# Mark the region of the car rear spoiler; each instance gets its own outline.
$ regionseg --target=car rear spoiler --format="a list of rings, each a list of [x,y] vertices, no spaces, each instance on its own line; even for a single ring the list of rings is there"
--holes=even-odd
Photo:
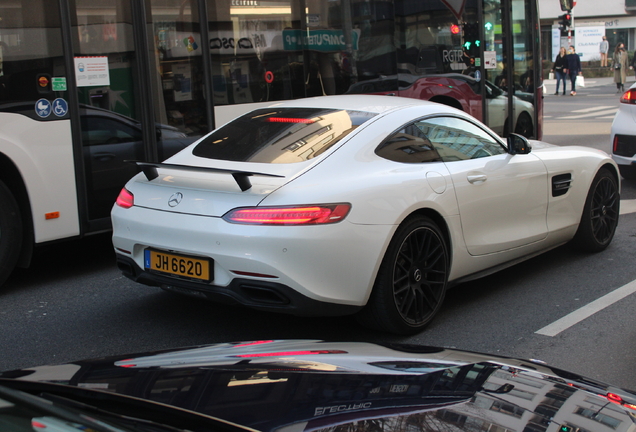
[[[158,173],[157,168],[164,168],[184,171],[203,172],[228,173],[232,175],[242,192],[248,190],[252,187],[252,185],[248,177],[256,175],[262,176],[283,178],[285,176],[281,175],[257,172],[218,168],[191,166],[174,164],[158,163],[135,161],[127,161],[135,164],[140,167],[148,180],[151,181],[158,177]]]

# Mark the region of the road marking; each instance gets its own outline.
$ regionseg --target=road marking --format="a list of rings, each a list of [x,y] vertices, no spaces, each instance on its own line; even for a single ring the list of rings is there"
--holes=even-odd
[[[535,332],[537,334],[553,337],[566,330],[578,323],[609,306],[636,292],[636,280],[635,280],[580,308],[547,326]]]
[[[595,117],[602,115],[611,114],[615,114],[618,110],[618,108],[613,108],[613,109],[597,112],[585,114],[574,116],[569,116],[559,117],[559,119],[577,119]]]
[[[597,107],[588,108],[584,109],[575,110],[571,111],[575,113],[580,113],[596,111],[612,108],[617,108],[614,106],[599,106]]]
[[[620,215],[632,213],[636,212],[636,199],[632,200],[621,200],[620,203]]]

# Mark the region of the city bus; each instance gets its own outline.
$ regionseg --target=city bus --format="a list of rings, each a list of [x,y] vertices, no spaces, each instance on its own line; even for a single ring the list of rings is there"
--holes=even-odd
[[[454,106],[475,116],[503,136],[513,132],[540,139],[542,134],[542,104],[539,18],[537,0],[244,0],[5,0],[0,3],[0,285],[16,267],[28,267],[36,246],[110,230],[110,210],[122,185],[138,171],[131,159],[158,163],[239,114],[276,101],[323,95],[348,94],[382,94],[423,99]]]

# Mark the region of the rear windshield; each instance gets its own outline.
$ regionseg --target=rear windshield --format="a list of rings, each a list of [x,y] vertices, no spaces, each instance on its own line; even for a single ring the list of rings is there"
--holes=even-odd
[[[193,155],[201,157],[231,161],[269,163],[292,163],[305,161],[319,156],[363,123],[377,114],[373,113],[332,109],[299,108],[258,109],[236,119],[209,135],[194,148]]]

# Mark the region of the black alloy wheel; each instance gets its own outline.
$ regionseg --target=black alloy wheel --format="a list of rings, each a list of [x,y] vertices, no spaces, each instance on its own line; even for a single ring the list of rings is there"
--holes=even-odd
[[[449,254],[445,239],[437,225],[427,217],[416,216],[409,219],[399,227],[389,246],[378,273],[372,294],[368,304],[360,315],[362,323],[368,326],[400,334],[413,334],[419,332],[430,322],[440,309],[445,295],[449,272]]]
[[[601,169],[597,174],[589,190],[580,224],[574,239],[578,246],[582,249],[589,252],[598,252],[604,250],[610,243],[613,238],[619,219],[620,197],[617,182],[613,175],[606,169]]]

